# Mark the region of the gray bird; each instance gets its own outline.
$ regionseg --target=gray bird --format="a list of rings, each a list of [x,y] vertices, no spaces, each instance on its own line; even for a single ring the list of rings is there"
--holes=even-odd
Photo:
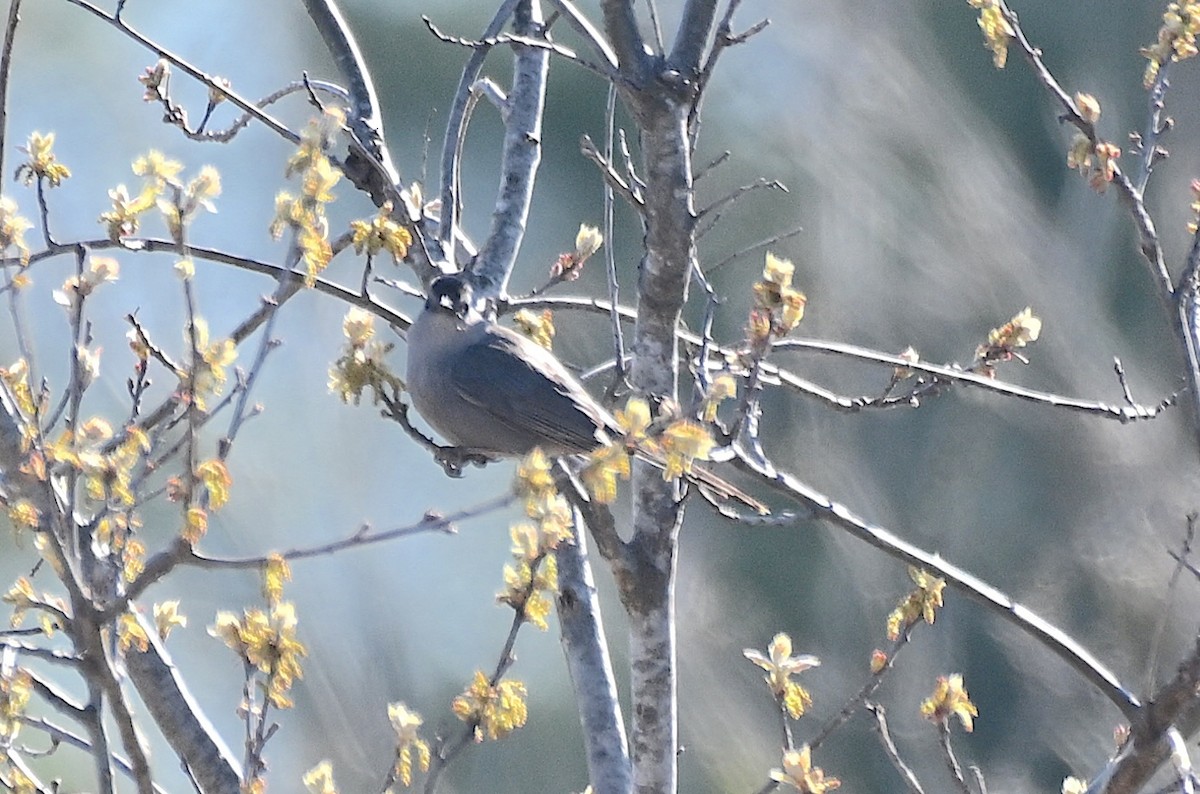
[[[426,421],[453,444],[497,456],[523,456],[539,445],[548,455],[587,453],[620,434],[614,420],[548,350],[511,330],[485,319],[474,307],[471,285],[460,275],[446,275],[433,280],[424,309],[408,331],[407,387],[415,406]]]
[[[471,284],[461,275],[443,275],[432,281],[424,308],[407,333],[407,389],[416,408],[428,423],[454,445],[494,457],[524,456],[537,447],[552,456],[587,453],[623,435],[615,420],[547,349],[513,331],[486,319],[474,306]],[[765,514],[766,506],[710,472],[695,467],[689,477],[719,497],[735,499]],[[639,457],[657,462],[640,450]]]

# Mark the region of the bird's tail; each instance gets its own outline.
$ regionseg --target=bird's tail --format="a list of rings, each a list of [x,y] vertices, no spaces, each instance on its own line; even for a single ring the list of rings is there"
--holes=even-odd
[[[735,501],[753,509],[760,515],[765,515],[770,512],[766,505],[731,483],[706,469],[693,466],[692,471],[684,476],[687,480],[718,499],[728,501]]]
[[[728,481],[709,470],[693,464],[683,475],[685,480],[701,489],[707,496],[720,501],[734,501],[753,509],[760,515],[766,515],[770,512],[765,504]],[[667,465],[660,453],[639,448],[633,453],[639,458],[661,469],[666,469]]]

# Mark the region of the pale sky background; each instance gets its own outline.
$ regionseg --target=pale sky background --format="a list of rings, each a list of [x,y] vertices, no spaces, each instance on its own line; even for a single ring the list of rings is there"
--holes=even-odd
[[[930,362],[966,362],[989,330],[1030,304],[1046,323],[1029,365],[1003,368],[1005,379],[1082,398],[1121,401],[1111,358],[1121,356],[1137,399],[1154,404],[1179,387],[1173,342],[1122,210],[1064,167],[1069,133],[1014,51],[1006,71],[994,71],[967,3],[947,0],[748,0],[737,15],[741,27],[770,16],[769,29],[724,57],[708,100],[699,162],[731,149],[731,163],[702,183],[701,204],[759,176],[782,180],[792,192],[750,196],[701,245],[706,265],[771,234],[804,229],[775,250],[793,260],[810,304],[799,334],[899,351],[912,344]],[[1188,511],[1197,509],[1196,451],[1183,411],[1130,427],[983,394],[953,391],[915,411],[843,415],[785,392],[766,397],[769,449],[780,464],[861,514],[973,571],[1073,633],[1139,692],[1153,673],[1146,655],[1159,620],[1168,621],[1155,669],[1160,680],[1191,645],[1198,601],[1195,581],[1164,590]],[[427,728],[458,730],[448,704],[477,668],[492,669],[510,618],[494,601],[508,553],[507,515],[465,523],[456,537],[426,536],[296,564],[289,589],[310,654],[295,702],[270,746],[272,792],[300,791],[299,775],[327,757],[344,792],[377,791],[390,761],[386,703],[401,699],[425,715]],[[802,742],[862,684],[871,649],[883,645],[884,617],[909,588],[903,566],[816,522],[758,530],[725,523],[699,503],[689,510],[680,563],[681,791],[752,793],[778,763],[778,731],[760,674],[740,656],[782,630],[825,664],[804,676],[816,704],[795,733]],[[232,458],[233,502],[214,517],[202,547],[211,554],[246,555],[339,539],[366,523],[385,528],[483,501],[507,488],[512,466],[497,464],[452,481],[398,429],[369,407],[342,406],[325,385],[340,346],[343,305],[306,293],[284,307],[257,398],[266,410],[243,429]],[[4,191],[30,212],[33,192],[8,180],[30,131],[54,131],[73,178],[50,195],[52,231],[62,241],[103,235],[95,221],[115,184],[137,185],[128,163],[152,147],[183,161],[190,175],[211,162],[224,176],[218,214],[197,220],[193,241],[278,263],[286,250],[266,233],[291,146],[254,125],[228,145],[196,145],[162,124],[135,79],[154,57],[64,0],[26,1],[11,76]],[[937,674],[961,672],[981,713],[974,734],[957,740],[961,760],[980,764],[993,791],[1056,791],[1064,774],[1093,772],[1104,760],[1119,715],[1060,662],[975,605],[950,592],[936,628],[923,627],[882,694],[899,746],[933,791],[946,790],[933,730],[916,715]],[[423,180],[425,156],[436,162],[444,116],[466,51],[434,41],[420,22],[422,12],[454,35],[475,36],[492,14],[487,2],[342,0],[379,87],[390,148],[404,176]],[[125,17],[143,33],[254,98],[302,76],[338,79],[301,6],[284,0],[129,0]],[[1101,133],[1127,149],[1127,133],[1144,125],[1141,46],[1152,43],[1165,2],[1013,2],[1028,32],[1068,91],[1088,90],[1102,101]],[[554,628],[523,631],[513,674],[530,685],[530,725],[501,744],[470,749],[446,775],[445,792],[568,792],[587,784],[569,685]],[[582,132],[600,139],[605,86],[575,65],[553,62],[542,173],[514,291],[536,286],[582,222],[600,222],[600,183],[577,149]],[[241,667],[205,630],[216,611],[258,604],[257,580],[242,574],[182,571],[149,590],[145,603],[179,597],[191,623],[169,646],[212,721],[237,746]],[[99,292],[90,307],[104,374],[85,409],[117,420],[128,412],[123,383],[131,368],[123,317],[132,310],[167,345],[181,345],[182,297],[168,258],[120,253],[121,281]],[[1149,197],[1172,267],[1187,249],[1188,182],[1199,172],[1197,65],[1178,67],[1167,109],[1178,121]],[[38,371],[60,387],[67,359],[64,315],[49,296],[74,266],[65,260],[36,268],[23,314],[38,348]],[[850,792],[898,790],[867,720],[859,716],[816,758]],[[233,328],[273,283],[217,264],[198,263],[199,304],[215,335]],[[465,164],[468,229],[479,239],[489,223],[498,149],[496,114],[479,107]],[[762,256],[755,253],[722,270],[718,337],[736,342]],[[833,359],[785,358],[801,374],[850,395],[878,393],[890,373]],[[606,320],[560,314],[557,352],[584,367],[606,356]],[[630,296],[640,235],[626,213],[614,244]],[[153,551],[177,530],[173,507],[147,509],[144,538]],[[31,551],[0,534],[0,570],[6,582],[29,569]],[[623,667],[625,638],[608,574],[599,572],[617,666]],[[345,184],[330,215],[334,230],[373,209]],[[194,118],[203,111],[203,92],[177,74],[172,88]],[[300,98],[279,105],[277,115],[298,129],[310,112]],[[597,267],[559,294],[603,291]],[[0,361],[16,358],[11,323],[0,329]],[[510,63],[496,52],[486,73],[505,85]],[[358,262],[346,257],[330,275],[354,279]],[[154,752],[162,770],[174,765],[161,743]],[[419,304],[397,296],[392,304],[411,315]],[[676,3],[662,3],[670,32]]]

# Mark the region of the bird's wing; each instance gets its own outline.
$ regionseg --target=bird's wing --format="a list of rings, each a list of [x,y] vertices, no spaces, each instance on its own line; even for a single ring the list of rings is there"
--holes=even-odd
[[[540,440],[543,446],[556,446],[566,450],[583,452],[592,450],[602,442],[598,432],[609,427],[612,422],[583,388],[547,350],[502,327],[493,327],[470,342],[452,364],[450,375],[453,386],[460,396],[478,407],[513,432]]]

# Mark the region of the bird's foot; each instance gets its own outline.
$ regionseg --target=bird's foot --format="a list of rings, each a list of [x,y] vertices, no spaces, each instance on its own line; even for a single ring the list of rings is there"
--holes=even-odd
[[[482,467],[496,459],[484,452],[473,448],[433,445],[433,451],[435,459],[442,467],[447,475],[456,478],[463,477],[465,466],[472,465]]]

